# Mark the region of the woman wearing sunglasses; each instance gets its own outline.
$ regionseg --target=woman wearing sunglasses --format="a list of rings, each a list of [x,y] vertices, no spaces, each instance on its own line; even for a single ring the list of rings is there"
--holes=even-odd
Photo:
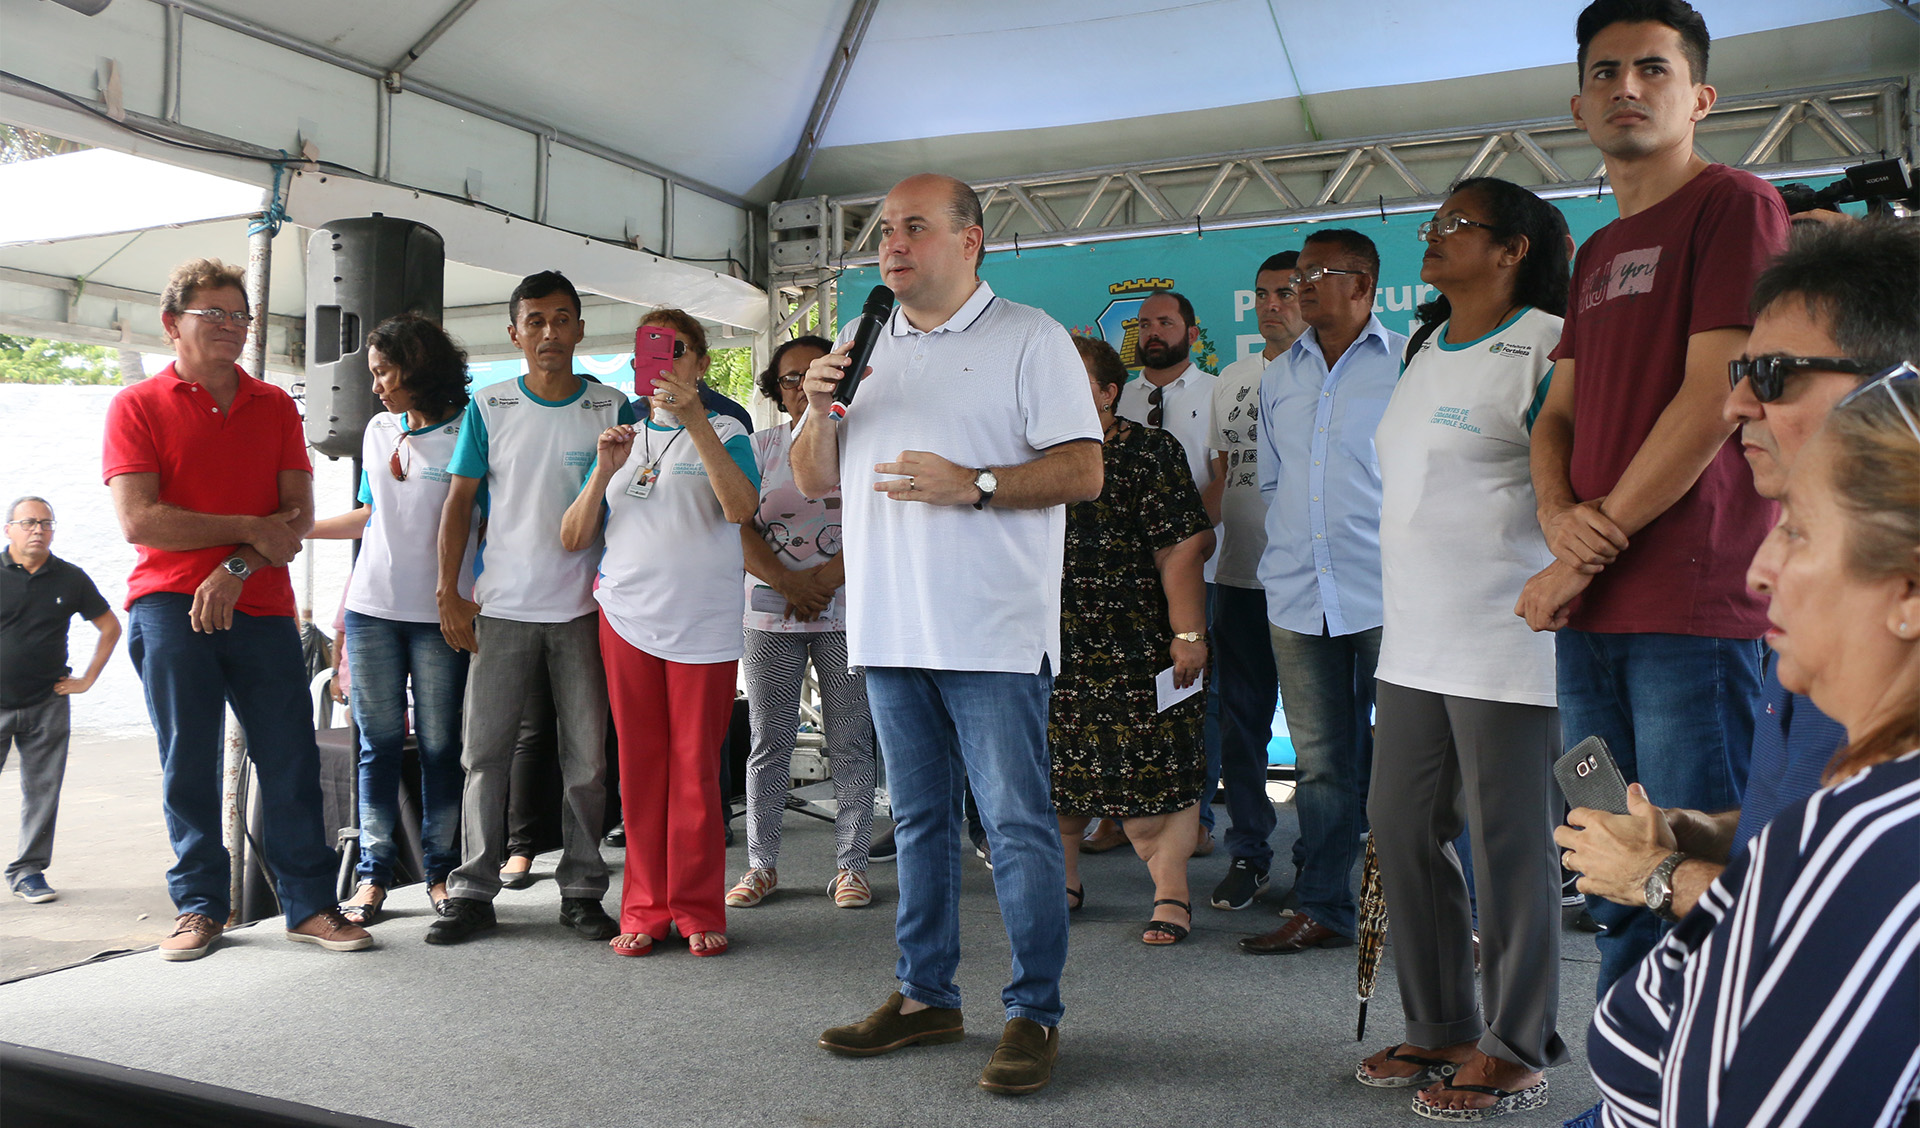
[[[459,863],[459,820],[463,782],[461,724],[469,655],[450,646],[441,634],[436,596],[438,529],[451,478],[445,469],[459,435],[468,398],[466,355],[433,321],[411,314],[388,319],[367,335],[367,359],[374,391],[388,411],[372,418],[366,427],[358,509],[316,523],[311,537],[363,540],[345,599],[345,640],[353,671],[350,705],[360,740],[358,783],[361,831],[356,893],[340,910],[352,922],[368,926],[379,918],[393,875],[402,757],[410,704],[420,763],[421,839],[429,896],[437,912],[446,898],[445,878]],[[470,597],[475,536],[469,538],[461,579],[461,595]]]
[[[807,498],[794,486],[788,460],[793,428],[807,407],[800,383],[809,363],[832,350],[832,342],[814,335],[783,342],[759,379],[759,390],[789,416],[788,422],[761,430],[750,439],[761,476],[758,515],[740,527],[748,574],[744,666],[752,744],[746,772],[748,869],[725,897],[729,908],[757,906],[778,884],[777,869],[803,676],[810,660],[816,672],[836,805],[835,828],[836,873],[827,891],[838,908],[858,908],[872,903],[866,875],[872,836],[876,742],[862,671],[847,666],[839,489],[820,499]]]
[[[1510,612],[1517,593],[1552,558],[1537,526],[1529,466],[1531,417],[1545,391],[1570,287],[1567,227],[1554,206],[1504,179],[1476,178],[1461,182],[1418,235],[1426,244],[1420,277],[1441,295],[1418,310],[1424,324],[1408,341],[1407,364],[1375,435],[1382,483],[1380,538],[1384,623],[1378,667],[1376,750],[1368,810],[1395,937],[1393,949],[1407,1038],[1361,1061],[1355,1077],[1374,1088],[1420,1087],[1412,1111],[1437,1119],[1481,1119],[1546,1103],[1545,1068],[1568,1060],[1557,1029],[1560,881],[1552,835],[1558,799],[1550,768],[1560,747],[1552,635],[1534,633]],[[1473,904],[1452,843],[1468,826],[1477,877],[1484,1012],[1475,983]]]
[[[569,552],[589,546],[605,522],[606,546],[595,596],[600,606],[600,645],[617,737],[626,851],[619,933],[609,943],[618,956],[644,956],[675,925],[696,957],[726,952],[724,828],[719,791],[720,751],[728,728],[742,647],[743,553],[738,524],[751,518],[757,508],[759,475],[744,426],[703,406],[699,384],[711,361],[700,322],[679,309],[649,312],[640,324],[674,331],[673,359],[665,369],[635,372],[635,393],[649,398],[650,415],[640,424],[618,424],[602,433],[589,479],[562,519],[561,542]]]

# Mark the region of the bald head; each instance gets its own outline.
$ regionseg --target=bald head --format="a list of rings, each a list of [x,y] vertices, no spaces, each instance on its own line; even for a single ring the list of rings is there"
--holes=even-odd
[[[948,175],[928,172],[910,176],[897,183],[889,195],[904,189],[935,192],[946,202],[946,209],[956,232],[962,232],[969,227],[982,227],[983,233],[980,249],[975,253],[974,264],[976,269],[984,259],[984,215],[979,196],[971,186],[959,179]]]

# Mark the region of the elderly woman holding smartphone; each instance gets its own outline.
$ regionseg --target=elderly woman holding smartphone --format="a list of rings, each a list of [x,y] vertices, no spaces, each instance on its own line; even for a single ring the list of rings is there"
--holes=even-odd
[[[726,952],[724,889],[725,846],[718,788],[720,750],[728,727],[742,643],[742,547],[737,525],[753,516],[758,503],[758,474],[744,426],[703,408],[698,385],[710,362],[704,329],[680,309],[660,309],[646,315],[641,329],[672,329],[671,363],[651,373],[636,359],[636,391],[648,397],[651,412],[644,423],[609,427],[599,439],[596,464],[562,522],[561,541],[571,551],[586,546],[605,521],[606,546],[595,596],[601,608],[601,647],[618,741],[626,854],[619,934],[610,943],[616,955],[643,956],[675,925],[696,957]]]
[[[1849,741],[1826,766],[1823,790],[1782,812],[1737,856],[1635,972],[1618,980],[1595,1013],[1586,1048],[1611,1124],[1911,1124],[1914,1078],[1920,1063],[1920,779],[1920,378],[1903,364],[1845,399],[1793,462],[1779,524],[1758,550],[1747,577],[1752,589],[1771,596],[1766,641],[1775,653],[1780,682],[1845,727]],[[1557,834],[1570,868],[1581,868],[1582,827],[1607,815],[1580,808]],[[1631,818],[1652,818],[1664,849],[1678,851],[1672,828],[1637,783],[1629,791]]]

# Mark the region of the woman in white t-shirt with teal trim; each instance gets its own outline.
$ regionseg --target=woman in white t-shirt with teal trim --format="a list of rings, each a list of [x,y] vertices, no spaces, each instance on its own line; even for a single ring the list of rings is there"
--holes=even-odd
[[[436,595],[438,530],[450,483],[446,467],[456,445],[468,400],[466,356],[433,321],[405,314],[382,322],[365,339],[374,391],[388,411],[369,420],[363,442],[359,509],[315,523],[313,539],[362,539],[345,600],[345,640],[353,672],[350,705],[359,737],[358,783],[360,818],[358,889],[340,909],[352,922],[369,926],[379,918],[394,871],[402,756],[411,718],[420,761],[421,844],[430,899],[437,911],[446,898],[445,878],[460,862],[459,826],[462,791],[462,706],[470,655],[449,645],[441,633]],[[469,536],[460,584],[462,596],[471,595],[474,539]]]
[[[1407,362],[1375,436],[1382,486],[1380,537],[1384,622],[1377,673],[1375,757],[1368,808],[1395,939],[1393,956],[1406,1020],[1406,1040],[1360,1062],[1356,1079],[1382,1089],[1423,1086],[1412,1110],[1434,1119],[1481,1119],[1546,1103],[1545,1068],[1568,1060],[1557,1029],[1560,875],[1552,834],[1559,802],[1550,767],[1560,750],[1552,635],[1532,633],[1513,609],[1525,581],[1552,559],[1538,526],[1529,466],[1531,421],[1546,390],[1568,296],[1570,239],[1558,211],[1535,195],[1502,179],[1476,178],[1460,183],[1419,235],[1427,244],[1420,277],[1442,295],[1419,310],[1424,326],[1408,341]],[[1473,904],[1452,841],[1468,826],[1477,882],[1481,968],[1488,1004],[1483,1017],[1475,985]]]
[[[742,646],[743,556],[738,524],[751,518],[758,504],[758,473],[745,429],[737,420],[704,409],[698,385],[710,362],[704,329],[680,309],[660,309],[648,314],[641,324],[674,330],[674,361],[658,374],[636,372],[636,393],[649,396],[650,414],[638,425],[619,424],[601,433],[595,466],[562,521],[561,543],[570,552],[590,545],[605,520],[606,546],[595,596],[600,606],[600,641],[617,736],[626,851],[619,933],[610,943],[616,955],[642,956],[675,925],[698,957],[725,952],[725,844],[719,791],[720,751],[729,725]]]

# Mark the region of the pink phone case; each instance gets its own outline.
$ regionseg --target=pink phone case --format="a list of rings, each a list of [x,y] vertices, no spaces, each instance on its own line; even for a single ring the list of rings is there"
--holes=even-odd
[[[676,334],[670,326],[643,325],[636,330],[634,367],[636,394],[651,396],[655,389],[655,378],[658,372],[671,367],[673,360],[673,350]]]

